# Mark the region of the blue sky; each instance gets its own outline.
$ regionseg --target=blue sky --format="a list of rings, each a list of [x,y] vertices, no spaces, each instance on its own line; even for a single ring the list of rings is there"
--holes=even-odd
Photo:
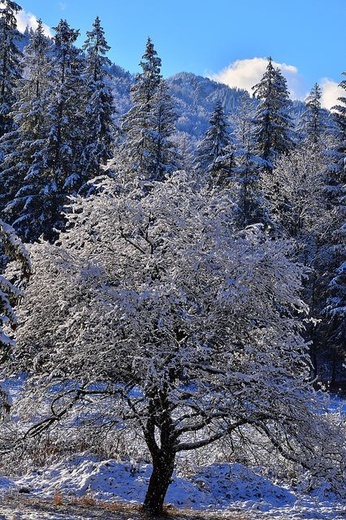
[[[73,28],[81,30],[81,43],[96,16],[100,17],[111,50],[109,54],[110,59],[130,72],[139,72],[138,64],[144,51],[147,37],[151,37],[162,62],[162,73],[166,77],[178,72],[185,71],[214,78],[234,86],[249,89],[261,76],[266,63],[265,58],[271,56],[286,76],[294,98],[303,98],[317,81],[323,88],[325,106],[331,105],[338,94],[337,85],[343,78],[342,72],[346,70],[346,0],[129,0],[16,0],[22,7],[21,21],[34,20],[29,14],[39,17],[51,28],[57,25],[60,19],[66,19]]]

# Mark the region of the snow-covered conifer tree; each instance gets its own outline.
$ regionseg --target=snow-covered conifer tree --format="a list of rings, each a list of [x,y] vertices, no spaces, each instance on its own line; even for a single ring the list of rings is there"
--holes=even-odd
[[[131,90],[133,105],[123,119],[123,128],[125,140],[122,149],[125,160],[121,167],[126,169],[128,178],[146,189],[152,181],[162,180],[175,169],[175,161],[172,143],[170,139],[174,129],[175,114],[170,96],[160,73],[161,61],[150,38],[148,38],[145,52],[140,63],[142,70],[135,78],[135,82]]]
[[[271,57],[269,58],[266,70],[260,82],[253,87],[254,95],[259,101],[254,121],[256,134],[257,153],[265,162],[264,167],[270,172],[274,166],[275,159],[282,153],[286,153],[292,148],[292,121],[289,112],[290,103],[286,80],[279,69],[274,67]]]
[[[34,240],[42,234],[52,241],[56,236],[56,229],[62,229],[64,225],[64,219],[61,213],[70,195],[76,194],[85,181],[81,165],[81,160],[83,149],[83,138],[85,126],[84,85],[82,73],[84,65],[81,52],[74,46],[80,31],[72,29],[65,20],[61,20],[55,29],[54,46],[48,78],[48,87],[45,93],[46,104],[45,119],[45,137],[40,151],[35,155],[31,170],[31,178],[35,183],[35,195],[39,204],[36,208],[37,224],[30,238]]]
[[[305,109],[300,116],[295,127],[298,135],[297,145],[306,144],[310,145],[312,144],[329,154],[333,139],[333,136],[336,132],[335,123],[331,114],[327,109],[322,108],[321,102],[322,94],[322,88],[316,83],[305,100]]]
[[[338,132],[337,131],[336,140],[333,152],[333,166],[330,170],[330,177],[329,181],[330,189],[330,196],[332,203],[339,205],[342,201],[344,205],[344,187],[346,183],[346,95],[338,97],[338,104],[333,107],[333,117],[336,123]],[[339,86],[346,91],[346,79],[340,82]]]
[[[42,200],[44,187],[47,180],[47,174],[45,162],[42,156],[47,143],[48,133],[47,110],[49,89],[50,59],[48,55],[50,48],[50,41],[44,34],[42,22],[39,19],[37,29],[31,32],[29,43],[24,50],[22,64],[24,77],[19,82],[16,91],[17,100],[14,104],[11,113],[17,128],[4,136],[0,142],[0,148],[4,156],[4,160],[2,165],[1,180],[6,191],[3,195],[4,213],[7,219],[15,228],[18,233],[27,241],[35,240],[42,232],[42,223],[44,219],[42,208]]]
[[[176,115],[172,99],[169,93],[167,83],[162,79],[153,97],[149,120],[150,120],[150,128],[147,134],[147,148],[148,154],[146,164],[147,171],[152,173],[148,180],[162,181],[171,175],[178,165],[178,153],[172,139],[175,129]]]
[[[302,116],[303,128],[306,138],[310,143],[317,144],[323,139],[326,128],[326,122],[325,111],[321,107],[321,103],[322,91],[320,86],[316,83],[310,92],[310,93],[305,102],[306,106],[306,110]]]
[[[318,330],[320,338],[320,345],[329,352],[329,361],[331,358],[331,369],[329,375],[332,388],[341,379],[345,378],[344,362],[346,354],[345,302],[346,296],[345,270],[346,262],[346,203],[346,96],[339,96],[337,105],[333,109],[333,116],[337,126],[334,149],[330,155],[333,161],[328,170],[327,191],[328,211],[336,214],[335,223],[328,244],[328,264],[324,271],[325,284],[321,299],[322,310],[321,315],[321,324]],[[346,90],[346,81],[342,80],[339,85],[342,89]]]
[[[17,3],[11,0],[2,0],[0,7],[0,138],[7,132],[11,131],[13,122],[10,114],[15,98],[14,90],[16,86],[17,81],[21,76],[20,61],[21,53],[16,43],[21,35],[17,29],[17,23],[15,15],[22,9]]]
[[[253,122],[255,115],[255,107],[253,101],[245,97],[235,117],[233,117],[234,135],[234,159],[235,165],[232,179],[235,192],[235,221],[236,225],[239,229],[243,229],[250,225],[258,223],[268,224],[269,218],[265,207],[260,178],[260,174],[262,159],[256,155],[255,148],[255,142]]]
[[[221,102],[217,102],[209,121],[209,127],[204,136],[199,144],[197,152],[198,170],[210,177],[210,183],[213,185],[226,185],[230,183],[230,179],[234,162],[234,151],[231,144],[231,139],[229,127]]]
[[[100,167],[105,164],[113,155],[113,151],[114,133],[115,129],[113,121],[114,111],[112,90],[110,85],[108,69],[111,63],[105,55],[110,49],[106,41],[103,29],[99,17],[96,17],[91,31],[87,32],[87,38],[83,47],[86,54],[86,64],[84,74],[84,79],[86,86],[85,115],[86,121],[84,149],[82,151],[84,175],[86,180],[90,179],[100,174]]]

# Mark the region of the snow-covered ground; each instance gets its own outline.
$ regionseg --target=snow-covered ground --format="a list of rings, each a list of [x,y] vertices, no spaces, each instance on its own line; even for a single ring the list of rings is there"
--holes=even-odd
[[[166,498],[167,502],[179,508],[193,509],[197,512],[206,511],[218,511],[218,519],[226,518],[231,512],[242,511],[245,518],[255,519],[259,518],[278,519],[311,519],[340,520],[346,518],[346,504],[332,497],[326,498],[316,492],[314,496],[305,496],[277,485],[249,470],[241,464],[215,464],[205,468],[189,479],[176,476],[170,487]],[[58,492],[66,502],[76,497],[91,496],[97,501],[140,503],[144,497],[150,473],[150,466],[144,464],[136,468],[128,464],[120,464],[112,460],[100,460],[91,456],[77,456],[12,480],[5,477],[0,479],[2,494],[9,493],[14,494],[25,491],[27,496],[48,498],[53,502],[54,495]],[[27,517],[31,519],[53,518],[52,514],[46,516],[39,512],[30,512]],[[0,518],[25,518],[20,512],[12,511],[13,516],[1,516],[4,512],[0,505]],[[55,518],[73,518],[60,515]]]
[[[194,474],[187,477],[175,475],[167,493],[166,502],[181,510],[193,510],[199,518],[218,520],[235,518],[245,520],[269,519],[274,520],[342,520],[346,520],[346,499],[343,501],[329,493],[322,487],[309,495],[275,483],[239,463],[216,463],[204,467]],[[82,454],[65,459],[42,468],[35,469],[22,476],[10,478],[0,474],[0,520],[49,520],[109,519],[106,513],[76,513],[72,516],[62,510],[52,513],[53,508],[47,507],[47,511],[35,507],[26,509],[28,501],[21,498],[44,499],[46,504],[53,506],[57,492],[65,504],[73,503],[76,499],[89,496],[96,502],[139,504],[143,502],[151,472],[151,466],[147,464],[120,463],[112,459],[101,460],[95,456]],[[346,418],[346,400],[334,396],[330,401],[330,412],[340,412]],[[20,383],[11,386],[11,393],[14,399]],[[126,520],[134,520],[138,518],[135,514],[122,517]]]

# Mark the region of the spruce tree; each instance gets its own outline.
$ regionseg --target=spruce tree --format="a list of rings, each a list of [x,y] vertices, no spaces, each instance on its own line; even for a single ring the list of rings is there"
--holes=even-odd
[[[16,125],[16,129],[2,138],[0,146],[4,156],[1,175],[3,189],[2,193],[5,217],[15,228],[18,233],[27,241],[37,238],[40,233],[40,225],[43,217],[41,213],[42,193],[42,187],[45,181],[46,169],[42,156],[42,152],[46,144],[48,133],[46,112],[48,103],[47,95],[49,84],[48,78],[50,70],[50,62],[48,54],[51,45],[49,40],[44,34],[42,22],[40,19],[36,31],[31,31],[29,43],[24,52],[22,64],[25,77],[19,83],[16,92],[17,100],[11,113]]]
[[[70,196],[76,194],[85,181],[81,164],[83,145],[84,130],[86,126],[84,104],[84,84],[82,74],[84,63],[81,52],[74,46],[80,31],[72,29],[65,20],[61,20],[55,29],[54,46],[49,77],[49,85],[47,93],[46,120],[46,136],[44,144],[37,158],[44,167],[38,174],[35,180],[36,185],[35,189],[40,198],[40,217],[37,231],[51,241],[57,236],[56,229],[64,229],[65,221],[62,211]]]
[[[140,63],[142,70],[136,77],[131,91],[133,106],[124,117],[122,127],[125,137],[125,141],[122,148],[124,161],[128,179],[140,186],[146,191],[151,182],[157,180],[161,180],[175,167],[171,164],[172,156],[172,146],[169,138],[173,134],[175,116],[172,103],[167,89],[164,85],[160,71],[161,61],[150,38],[148,38],[145,52]]]
[[[303,140],[310,144],[328,147],[325,141],[330,131],[331,122],[327,111],[321,107],[321,103],[322,91],[320,86],[316,83],[311,90],[305,101],[305,110],[302,115],[298,127]]]
[[[329,370],[329,378],[332,389],[337,389],[338,380],[345,379],[346,337],[346,245],[346,167],[346,96],[339,96],[337,105],[333,109],[333,115],[337,128],[334,147],[330,155],[333,160],[328,171],[327,184],[327,191],[328,213],[335,214],[335,222],[332,232],[329,237],[327,253],[328,264],[324,270],[324,277],[323,292],[321,292],[321,320],[317,328],[317,337],[319,346],[326,352]],[[342,89],[346,91],[346,80],[342,80],[339,85]]]
[[[311,143],[317,144],[320,140],[322,131],[321,110],[321,101],[322,91],[318,84],[316,83],[310,93],[306,100],[306,104],[307,110],[305,115],[305,119],[307,138]]]
[[[334,186],[333,193],[331,193],[332,199],[338,204],[342,198],[342,188],[346,182],[346,166],[345,168],[346,160],[346,94],[339,97],[337,105],[333,107],[333,117],[337,127],[336,137],[333,152],[333,164],[331,169],[330,184]],[[346,92],[346,80],[342,80],[339,85]],[[342,74],[346,75],[346,71]]]
[[[253,87],[254,95],[259,101],[254,121],[255,126],[257,149],[257,155],[262,158],[266,170],[270,172],[273,169],[275,160],[280,154],[286,153],[291,149],[293,144],[291,136],[292,126],[292,121],[289,113],[290,103],[286,80],[278,68],[275,68],[271,58],[269,58],[266,70],[260,82]]]
[[[329,347],[334,362],[338,360],[338,365],[339,379],[341,373],[345,376],[346,340],[346,246],[346,225],[344,221],[337,233],[338,243],[335,247],[333,252],[334,268],[333,275],[329,283],[325,307],[322,312],[323,320],[326,324],[325,330],[328,332],[323,337],[326,341],[326,346]]]
[[[254,132],[253,120],[255,116],[255,106],[254,101],[245,96],[241,104],[237,114],[233,117],[234,135],[234,144],[235,148],[234,157],[235,165],[232,177],[232,182],[235,189],[235,223],[237,228],[243,229],[250,225],[259,223],[266,225],[269,219],[264,206],[264,202],[260,178],[260,170],[261,160],[256,154],[256,146]]]
[[[148,174],[148,181],[163,181],[169,177],[178,166],[178,155],[174,144],[171,138],[175,131],[176,115],[172,99],[169,93],[165,80],[161,80],[159,85],[153,97],[149,120],[150,122],[150,128],[147,134],[147,148],[148,154],[146,163],[146,167]]]
[[[197,167],[203,175],[203,173],[208,175],[210,184],[215,186],[218,185],[224,186],[229,184],[232,170],[234,166],[234,151],[232,147],[229,125],[221,102],[217,102],[209,120],[209,127],[199,145],[197,151]]]
[[[11,0],[2,0],[0,8],[0,137],[12,130],[13,122],[10,113],[15,99],[15,95],[14,91],[18,80],[21,76],[20,60],[21,56],[21,52],[16,44],[21,34],[17,31],[16,13],[22,9],[17,3]]]
[[[108,159],[112,157],[115,126],[113,120],[114,111],[113,102],[113,96],[110,84],[110,77],[108,72],[111,62],[105,55],[110,48],[106,41],[103,29],[99,17],[96,17],[91,31],[87,33],[87,37],[83,47],[86,57],[86,63],[83,77],[85,84],[85,114],[87,122],[87,127],[85,132],[84,145],[82,152],[83,174],[86,181],[100,174],[101,165],[105,165]]]
[[[79,180],[77,171],[81,150],[80,143],[81,139],[82,119],[85,115],[80,112],[84,108],[81,102],[84,98],[82,71],[83,64],[81,52],[74,46],[80,31],[72,29],[65,20],[61,20],[55,29],[56,33],[54,40],[55,46],[54,50],[52,74],[50,85],[50,102],[48,107],[50,122],[50,129],[48,155],[48,163],[53,172],[52,185],[57,188],[70,186],[72,191],[74,186],[78,187]]]

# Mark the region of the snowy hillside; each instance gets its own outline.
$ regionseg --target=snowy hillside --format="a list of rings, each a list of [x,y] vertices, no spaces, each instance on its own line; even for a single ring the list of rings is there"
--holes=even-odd
[[[199,138],[204,134],[208,127],[210,116],[215,106],[216,102],[221,101],[228,115],[236,113],[244,99],[249,99],[249,94],[245,91],[231,88],[227,86],[204,77],[196,75],[192,73],[182,72],[171,77],[167,80],[169,91],[174,101],[175,111],[178,116],[177,125],[177,130],[191,135],[192,137]],[[134,77],[116,65],[111,65],[110,72],[112,77],[115,101],[119,116],[127,112],[131,104],[130,89],[134,81]]]
[[[176,126],[178,131],[183,132],[196,139],[200,139],[208,129],[210,117],[217,102],[221,102],[225,112],[231,119],[237,114],[242,104],[251,99],[247,91],[235,88],[231,88],[224,84],[219,83],[208,78],[187,72],[182,72],[167,78],[170,93],[174,101],[175,111],[178,116]],[[116,65],[112,65],[110,69],[113,83],[115,102],[119,116],[127,112],[131,105],[130,89],[134,79],[132,75]],[[294,101],[292,105],[292,118],[297,119],[303,113],[305,105],[299,101]],[[256,104],[256,100],[252,101]]]
[[[205,133],[208,127],[210,116],[217,102],[221,102],[227,115],[236,113],[244,99],[249,99],[248,93],[242,90],[234,89],[201,76],[197,76],[191,73],[182,72],[173,76],[168,79],[171,94],[176,102],[178,116],[177,126],[178,130],[188,133],[199,139]]]

